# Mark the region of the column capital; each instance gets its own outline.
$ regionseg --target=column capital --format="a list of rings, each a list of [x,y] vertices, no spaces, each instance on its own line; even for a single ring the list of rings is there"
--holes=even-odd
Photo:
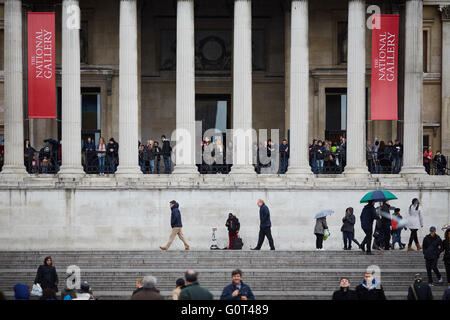
[[[442,21],[450,22],[450,5],[441,5],[439,6],[439,10],[441,13],[441,17]]]

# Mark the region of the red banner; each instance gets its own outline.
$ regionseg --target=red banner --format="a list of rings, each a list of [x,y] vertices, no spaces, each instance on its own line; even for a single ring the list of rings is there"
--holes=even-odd
[[[398,90],[398,59],[399,37],[399,15],[379,15],[374,17],[374,21],[379,18],[380,29],[372,28],[372,61],[371,84],[371,120],[398,120],[398,106],[397,102]]]
[[[48,13],[44,12],[32,12],[28,14],[28,118],[56,118],[56,98],[55,75],[55,14],[52,12]]]

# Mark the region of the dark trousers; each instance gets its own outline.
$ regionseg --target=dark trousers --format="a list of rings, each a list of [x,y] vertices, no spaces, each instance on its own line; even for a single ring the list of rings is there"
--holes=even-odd
[[[428,282],[433,284],[432,271],[434,271],[439,280],[441,277],[441,275],[437,267],[438,259],[438,258],[435,259],[426,259],[426,266],[428,278]]]
[[[359,246],[360,246],[359,242],[354,238],[354,233],[352,232],[343,231],[343,234],[344,248],[349,249],[351,249],[352,245],[352,242],[354,242]]]
[[[390,248],[390,240],[391,236],[390,234],[390,230],[388,227],[387,229],[383,229],[382,233],[383,235],[383,246],[385,250],[389,250]]]
[[[446,261],[445,264],[446,273],[447,279],[447,283],[450,284],[450,261]]]
[[[170,173],[171,169],[170,168],[170,156],[163,156],[163,160],[165,169],[165,173]]]
[[[417,234],[418,229],[410,229],[410,231],[411,231],[409,240],[408,245],[411,246],[413,242],[413,240],[415,244],[419,243],[418,239]]]
[[[364,250],[364,246],[366,246],[366,250],[367,252],[371,252],[372,236],[372,229],[363,229],[366,235],[364,239],[361,244],[361,246]]]
[[[236,239],[238,238],[238,234],[236,233],[229,232],[229,249],[232,249],[232,244],[235,238]]]
[[[273,240],[271,233],[271,227],[260,227],[258,243],[255,249],[258,250],[260,250],[263,243],[265,239],[266,236],[268,240],[271,250],[275,250],[275,248]]]
[[[316,237],[316,249],[322,249],[323,247],[323,241],[324,235],[322,234],[315,233]]]

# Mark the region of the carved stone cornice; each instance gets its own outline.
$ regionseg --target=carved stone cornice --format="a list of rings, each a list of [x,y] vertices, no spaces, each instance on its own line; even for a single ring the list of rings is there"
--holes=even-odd
[[[442,21],[450,21],[450,5],[441,5],[439,6],[439,10],[441,13],[441,17]]]

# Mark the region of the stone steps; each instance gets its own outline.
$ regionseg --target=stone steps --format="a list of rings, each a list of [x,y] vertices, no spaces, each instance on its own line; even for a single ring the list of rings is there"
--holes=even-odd
[[[183,276],[186,269],[195,268],[200,274],[200,283],[209,289],[218,298],[223,287],[229,283],[232,269],[239,268],[244,271],[244,281],[252,287],[258,299],[329,299],[332,293],[338,286],[340,277],[345,275],[350,278],[353,287],[360,283],[364,271],[370,265],[377,265],[381,272],[381,280],[387,296],[391,299],[405,299],[408,288],[415,273],[420,272],[425,278],[426,272],[422,253],[397,251],[375,252],[373,256],[367,256],[357,251],[326,251],[322,252],[308,251],[191,251],[187,252],[183,251],[115,251],[25,252],[0,252],[0,290],[11,298],[14,283],[22,282],[32,286],[38,265],[42,264],[43,258],[48,255],[52,256],[60,279],[60,290],[64,289],[65,269],[70,265],[78,265],[81,269],[81,281],[89,281],[96,296],[102,299],[129,299],[137,277],[151,274],[158,278],[158,287],[164,296],[169,298],[176,279]],[[446,286],[442,285],[432,288],[436,299],[441,297]],[[441,260],[438,266],[445,277],[445,269]]]

